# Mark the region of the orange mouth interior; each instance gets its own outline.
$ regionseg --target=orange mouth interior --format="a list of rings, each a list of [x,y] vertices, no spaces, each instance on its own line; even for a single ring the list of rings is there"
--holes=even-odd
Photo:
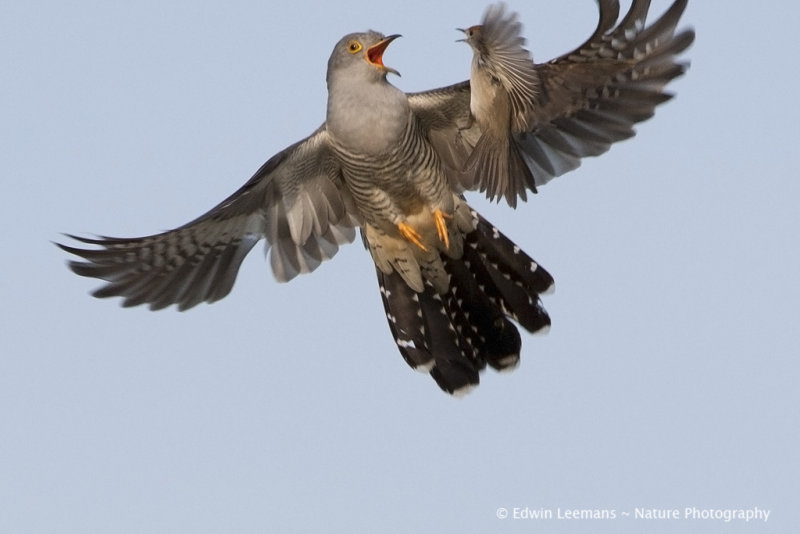
[[[382,55],[387,47],[390,41],[388,40],[384,40],[371,47],[367,51],[367,56],[369,61],[374,64],[383,67]]]

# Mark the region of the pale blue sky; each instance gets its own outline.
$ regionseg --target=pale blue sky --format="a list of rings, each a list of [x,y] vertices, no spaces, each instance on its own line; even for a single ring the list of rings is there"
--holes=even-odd
[[[284,285],[275,283],[259,249],[248,258],[229,298],[185,312],[119,308],[118,302],[87,296],[98,284],[66,270],[66,255],[50,244],[64,232],[135,236],[175,227],[199,215],[239,187],[272,154],[313,131],[324,120],[326,60],[340,35],[369,28],[405,36],[390,46],[384,61],[404,75],[392,82],[410,92],[457,82],[468,77],[470,52],[453,29],[479,22],[485,0],[374,2],[4,2],[0,8],[0,146],[4,274],[0,280],[0,533],[430,532],[784,532],[798,523],[798,372],[800,301],[798,118],[794,57],[800,5],[692,0],[683,21],[697,30],[690,72],[671,87],[679,95],[639,129],[639,135],[548,185],[516,212],[471,198],[482,211],[556,277],[556,293],[543,298],[554,324],[548,336],[524,336],[522,364],[513,374],[484,373],[480,387],[461,401],[447,397],[430,378],[409,370],[388,332],[369,255],[356,243],[314,273]],[[496,519],[497,507],[537,508],[771,508],[767,524],[522,521]],[[582,42],[595,26],[596,6],[592,0],[512,1],[537,61],[547,60]],[[654,0],[654,11],[662,12],[668,1]]]

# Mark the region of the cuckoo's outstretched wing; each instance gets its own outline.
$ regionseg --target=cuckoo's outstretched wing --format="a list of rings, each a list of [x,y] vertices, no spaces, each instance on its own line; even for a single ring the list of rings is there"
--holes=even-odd
[[[272,268],[278,281],[286,281],[301,273],[312,271],[323,261],[332,257],[340,245],[353,241],[357,224],[349,194],[341,182],[340,170],[331,156],[325,129],[321,127],[314,134],[280,152],[267,161],[243,187],[204,215],[174,230],[140,238],[119,238],[109,237],[89,238],[70,236],[82,243],[97,246],[91,249],[58,244],[62,249],[84,259],[68,263],[70,268],[79,275],[99,278],[108,282],[93,293],[99,297],[122,296],[124,306],[147,304],[153,309],[160,309],[176,303],[182,311],[200,303],[219,300],[230,292],[243,258],[264,237],[270,250]]]
[[[685,71],[687,65],[676,57],[689,47],[695,36],[691,29],[676,33],[676,28],[688,0],[676,0],[661,17],[647,27],[645,22],[650,0],[634,0],[626,16],[615,26],[619,13],[618,0],[599,0],[599,21],[595,31],[585,43],[573,51],[546,63],[536,64],[538,83],[535,99],[531,106],[527,131],[516,133],[515,138],[534,177],[536,186],[579,166],[581,158],[598,155],[608,150],[613,143],[635,135],[634,125],[651,117],[656,107],[670,99],[672,95],[663,91],[666,85]],[[453,169],[453,184],[456,189],[486,189],[481,177],[463,172],[465,163],[482,132],[470,114],[470,82],[463,82],[452,86],[408,95],[412,108],[446,164]]]

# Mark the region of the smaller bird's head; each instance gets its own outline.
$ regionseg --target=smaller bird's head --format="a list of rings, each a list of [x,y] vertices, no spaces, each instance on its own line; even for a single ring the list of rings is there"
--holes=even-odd
[[[353,76],[362,76],[368,79],[384,79],[388,73],[400,75],[395,69],[386,66],[383,62],[383,53],[391,42],[401,36],[397,34],[386,36],[373,30],[362,33],[354,33],[346,35],[335,46],[328,63],[328,78],[334,73],[346,72]]]
[[[457,42],[466,42],[478,56],[491,56],[500,49],[507,48],[513,49],[524,45],[524,39],[520,36],[522,27],[518,20],[517,13],[507,11],[504,2],[489,5],[484,13],[481,23],[464,29],[455,28],[466,36],[462,39]]]
[[[465,29],[459,28],[455,29],[465,34],[465,38],[456,40],[458,42],[465,42],[470,45],[474,49],[476,49],[482,41],[483,25],[475,25],[469,27]]]

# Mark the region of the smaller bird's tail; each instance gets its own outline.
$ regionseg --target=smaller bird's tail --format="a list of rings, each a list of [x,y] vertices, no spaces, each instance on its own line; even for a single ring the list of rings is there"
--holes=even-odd
[[[527,197],[526,188],[536,193],[535,181],[531,171],[526,163],[516,142],[513,138],[505,136],[499,136],[487,131],[479,139],[465,164],[465,170],[475,177],[474,183],[481,183],[481,191],[486,191],[487,198],[494,200],[504,196],[510,207],[516,207],[517,197],[525,201]]]
[[[515,322],[530,332],[542,331],[549,327],[550,319],[540,302],[539,295],[552,289],[553,278],[517,246],[473,210],[477,223],[476,229],[465,236],[464,255],[459,259],[441,257],[451,278],[448,292],[438,294],[429,283],[420,294],[411,289],[395,271],[387,274],[377,270],[382,297],[390,328],[400,352],[412,368],[430,373],[443,390],[452,394],[464,393],[479,383],[479,372],[488,364],[496,370],[513,369],[519,361],[521,341]]]

